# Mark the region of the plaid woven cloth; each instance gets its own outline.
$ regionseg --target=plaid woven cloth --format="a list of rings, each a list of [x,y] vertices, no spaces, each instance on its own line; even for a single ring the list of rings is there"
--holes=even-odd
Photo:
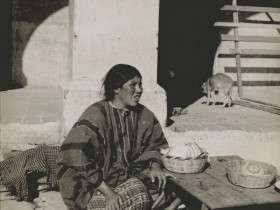
[[[122,201],[120,207],[121,210],[143,210],[150,209],[152,204],[152,199],[150,195],[148,193],[145,186],[139,179],[135,178],[131,178],[126,181],[115,188],[114,191],[118,193],[120,196]],[[104,195],[98,191],[94,193],[92,198],[89,202],[87,206],[87,210],[104,210],[106,205]]]
[[[34,199],[30,197],[30,193],[34,194],[34,192],[30,192],[30,185],[36,186],[36,183],[30,183],[27,181],[37,182],[37,179],[32,179],[27,180],[27,176],[33,172],[42,173],[47,176],[47,183],[49,187],[54,187],[58,186],[58,182],[56,178],[55,168],[56,160],[60,147],[56,146],[41,145],[36,148],[30,149],[22,152],[13,157],[0,162],[0,170],[2,182],[5,187],[12,192],[16,193],[18,202],[23,200],[28,201]]]
[[[57,159],[60,148],[60,146],[47,146],[46,150],[45,148],[46,166],[48,171],[47,172],[47,183],[50,189],[51,188],[58,187],[58,180],[56,174],[56,167]]]

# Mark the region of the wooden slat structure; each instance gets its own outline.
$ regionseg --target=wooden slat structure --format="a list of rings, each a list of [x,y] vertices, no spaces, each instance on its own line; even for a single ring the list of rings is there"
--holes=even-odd
[[[249,81],[242,81],[242,86],[251,86],[249,87],[256,86],[258,87],[263,86],[280,86],[280,81],[263,80],[262,81],[252,80],[251,80]],[[234,81],[234,86],[238,86],[237,81]]]
[[[232,35],[226,35],[222,34],[221,36],[221,40],[224,41],[232,41],[249,42],[261,42],[276,43],[280,43],[280,37],[272,37],[256,36],[240,36],[236,37]]]
[[[236,58],[237,76],[238,90],[239,96],[243,96],[243,88],[238,88],[241,87],[242,87],[242,82],[241,65],[241,55],[239,54],[235,54]],[[238,12],[233,12],[233,20],[235,24],[239,22],[239,17]],[[236,26],[234,29],[234,35],[237,39],[238,40],[239,32],[239,30]],[[239,41],[235,41],[234,40],[235,49],[240,49],[240,45]],[[232,3],[233,6],[237,6],[237,0],[233,0]]]
[[[280,29],[280,25],[278,24],[266,24],[250,23],[242,23],[236,22],[238,23],[226,22],[217,22],[213,25],[215,26],[224,27],[229,27],[236,28],[234,27],[248,28],[263,28],[276,29]]]
[[[275,190],[273,185],[267,188],[261,189],[253,189],[237,186],[230,183],[226,175],[227,161],[234,160],[238,160],[243,159],[238,156],[219,156],[217,157],[210,157],[210,165],[204,172],[196,174],[185,174],[171,173],[177,178],[176,180],[170,179],[175,186],[180,188],[182,190],[179,190],[181,199],[186,203],[188,209],[214,210],[215,209],[239,209],[237,210],[244,209],[264,210],[268,209],[273,210],[280,210],[280,201],[279,194]],[[277,175],[276,179],[280,179]]]
[[[280,66],[279,68],[273,67],[275,68],[269,67],[246,67],[242,68],[242,73],[269,73],[280,74]],[[226,73],[236,73],[236,67],[226,67],[224,68]]]
[[[228,53],[235,55],[237,80],[238,92],[240,100],[235,100],[234,103],[240,105],[271,112],[276,114],[280,114],[280,107],[276,105],[264,102],[249,98],[244,96],[243,92],[243,88],[241,60],[241,55],[250,55],[254,56],[258,55],[263,56],[280,56],[280,50],[256,49],[240,49],[240,42],[261,42],[276,43],[280,43],[280,37],[249,36],[239,36],[239,28],[253,28],[276,29],[279,31],[280,27],[280,24],[252,23],[245,23],[239,22],[239,12],[243,12],[266,13],[280,13],[280,8],[268,7],[244,6],[237,6],[237,0],[232,0],[232,5],[226,5],[221,8],[222,11],[229,11],[233,12],[233,22],[216,22],[213,26],[220,27],[229,27],[234,29],[234,35],[221,35],[221,41],[234,41],[234,49],[230,49]],[[277,85],[280,82],[276,81],[271,81]]]
[[[239,54],[256,55],[280,55],[280,50],[274,50],[258,49],[238,49],[240,50],[236,49],[230,49],[230,53],[233,54]]]
[[[271,13],[280,13],[280,8],[267,7],[263,7],[247,6],[239,6],[235,5],[237,6],[231,5],[226,5],[222,7],[221,10],[226,11],[244,12],[251,12],[268,13],[266,12]]]
[[[243,100],[235,100],[234,102],[235,104],[248,107],[265,111],[276,114],[280,114],[280,108],[275,106],[274,104],[269,104],[265,102],[260,101],[248,98],[244,98]]]

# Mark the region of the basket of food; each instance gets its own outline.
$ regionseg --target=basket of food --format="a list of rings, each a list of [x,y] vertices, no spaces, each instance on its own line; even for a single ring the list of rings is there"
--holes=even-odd
[[[227,171],[227,176],[229,180],[232,184],[248,188],[264,188],[270,186],[275,178],[277,171],[276,167],[273,166],[269,164],[263,162],[251,160],[234,160],[228,162]]]
[[[161,152],[163,163],[166,169],[173,172],[180,173],[198,173],[203,171],[207,162],[208,158],[208,156],[205,150],[200,147],[194,142],[195,143],[186,143],[185,146],[179,147],[171,147],[164,149],[161,150]]]

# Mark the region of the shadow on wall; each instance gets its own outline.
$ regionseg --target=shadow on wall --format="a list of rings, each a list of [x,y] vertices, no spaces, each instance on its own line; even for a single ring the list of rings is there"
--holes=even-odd
[[[12,74],[11,69],[12,61],[11,57],[12,53],[11,42],[12,44],[12,26],[11,21],[12,23],[11,11],[12,5],[12,1],[8,0],[1,0],[0,3],[0,14],[4,17],[0,19],[1,29],[2,29],[0,35],[0,56],[1,60],[0,65],[1,72],[0,81],[0,91],[5,90],[7,90],[11,88]]]
[[[159,28],[158,68],[158,83],[167,91],[168,117],[171,117],[172,107],[178,106],[185,107],[191,104],[201,97],[202,97],[201,86],[212,74],[212,70],[216,51],[220,43],[220,34],[229,32],[230,28],[214,28],[214,23],[218,21],[227,21],[232,22],[232,12],[221,12],[220,9],[223,5],[232,5],[232,0],[222,0],[208,1],[198,0],[194,1],[176,0],[171,1],[163,0],[160,3]],[[273,7],[279,7],[279,2],[272,0],[265,1],[257,0],[243,0],[238,2],[238,5],[260,6]],[[246,19],[256,13],[244,13],[239,17],[241,22],[255,22],[251,20]],[[275,24],[272,19],[269,23]]]
[[[176,0],[171,1],[163,0],[160,3],[159,31],[158,77],[159,84],[166,90],[168,107],[168,117],[171,115],[172,107],[180,106],[185,107],[197,100],[201,96],[201,85],[212,73],[212,68],[217,47],[219,43],[219,38],[213,25],[217,21],[219,14],[219,8],[226,3],[222,0],[208,1],[198,0],[194,1]]]
[[[12,0],[12,10],[11,8],[12,14],[12,66],[10,66],[10,70],[12,73],[12,78],[11,85],[9,85],[12,89],[17,88],[21,88],[27,85],[28,81],[22,70],[22,59],[25,48],[28,44],[29,40],[33,33],[40,24],[52,14],[64,7],[69,6],[69,0],[61,0],[57,1],[49,0]]]

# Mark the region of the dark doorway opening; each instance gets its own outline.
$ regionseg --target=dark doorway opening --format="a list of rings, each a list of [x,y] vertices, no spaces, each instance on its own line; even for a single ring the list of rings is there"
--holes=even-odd
[[[183,108],[191,104],[202,96],[201,90],[201,86],[212,73],[212,68],[217,47],[220,41],[218,34],[212,25],[218,20],[220,12],[219,10],[221,6],[226,4],[227,2],[221,0],[209,1],[198,0],[194,1],[176,0],[171,1],[163,0],[160,3],[159,28],[158,68],[158,82],[165,90],[167,94],[168,112],[168,118],[171,114],[172,108],[178,106]]]
[[[216,0],[212,1],[200,0],[191,1],[179,0],[160,0],[159,28],[158,66],[158,82],[165,90],[167,94],[168,114],[170,118],[173,107],[180,107],[184,108],[193,103],[201,97],[202,97],[201,86],[212,74],[213,65],[217,48],[220,43],[220,33],[226,34],[231,28],[217,28],[213,26],[216,21],[227,21],[232,22],[232,12],[221,12],[220,8],[225,5],[231,5],[233,0]],[[279,0],[269,0],[265,1],[259,0],[240,0],[237,4],[242,5],[273,7],[279,7]],[[255,13],[243,13],[240,17],[241,22],[248,22],[247,18]]]

